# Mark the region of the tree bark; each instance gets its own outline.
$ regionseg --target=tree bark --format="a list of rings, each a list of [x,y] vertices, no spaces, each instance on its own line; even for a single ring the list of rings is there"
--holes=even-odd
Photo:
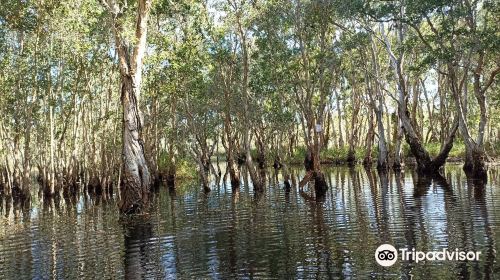
[[[394,157],[392,165],[393,170],[400,170],[403,165],[402,152],[402,150],[403,130],[400,119],[398,118],[397,114],[393,114],[394,131],[393,140],[395,141],[394,150]]]
[[[375,112],[378,135],[378,147],[377,170],[386,170],[388,167],[388,151],[383,120],[383,111],[384,99],[380,89],[380,85],[375,81],[374,85],[371,84],[367,73],[365,73],[368,87],[370,92],[369,93],[369,97],[371,106]],[[370,46],[370,50],[374,73],[377,80],[379,76],[379,65],[375,51],[375,44],[372,38],[370,38],[371,43]],[[376,98],[372,97],[375,92]]]
[[[133,88],[133,84],[132,79],[128,76],[122,77],[122,95],[121,99],[123,108],[123,155],[123,173],[121,185],[121,195],[122,199],[120,207],[123,213],[141,212],[147,206],[150,183],[150,175],[144,153],[144,147],[141,135],[142,126],[142,122],[137,102],[136,94]]]
[[[124,7],[120,7],[114,0],[101,0],[102,4],[110,13],[115,40],[116,50],[118,54],[121,82],[121,100],[123,111],[123,136],[122,140],[123,174],[120,190],[121,194],[120,208],[123,213],[138,213],[144,211],[148,204],[148,198],[150,186],[150,175],[144,151],[144,144],[142,138],[142,116],[139,107],[140,90],[142,79],[142,70],[143,58],[146,47],[147,24],[149,13],[151,8],[152,0],[139,0],[137,4],[137,11],[135,31],[135,36],[136,42],[133,48],[132,54],[129,53],[129,43],[125,41],[122,23],[122,15]]]
[[[341,107],[340,100],[337,90],[334,89],[334,91],[336,102],[336,106],[338,118],[338,147],[341,148],[344,146],[344,143],[342,131],[342,119],[341,110],[340,105]]]
[[[226,151],[227,170],[229,170],[230,180],[232,188],[239,188],[240,184],[240,172],[238,167],[236,163],[235,157],[236,147],[234,138],[232,135],[232,123],[230,113],[230,108],[228,103],[229,101],[229,93],[227,89],[224,90],[225,96],[225,101],[226,101],[224,113],[224,132],[225,136],[222,137],[222,143]]]
[[[368,120],[369,124],[368,130],[365,143],[366,143],[366,152],[365,156],[363,160],[363,164],[366,166],[370,166],[372,163],[372,150],[374,135],[373,113],[373,112],[369,106],[371,112]]]
[[[358,140],[358,115],[360,110],[360,106],[361,100],[357,88],[353,86],[351,94],[352,111],[351,122],[350,132],[349,139],[349,148],[346,160],[349,166],[355,166],[356,162],[355,148]]]
[[[209,183],[209,179],[208,170],[210,170],[210,166],[206,166],[211,163],[206,161],[208,161],[207,156],[208,158],[207,151],[201,147],[201,149],[196,148],[198,147],[193,146],[192,149],[192,153],[195,160],[197,161],[198,165],[198,173],[199,173],[203,189],[206,193],[210,192]]]
[[[451,90],[455,98],[455,103],[458,113],[458,126],[466,147],[466,154],[465,163],[463,168],[467,175],[471,177],[483,180],[487,180],[487,168],[485,163],[486,157],[483,144],[482,146],[483,138],[482,133],[484,133],[484,126],[481,130],[483,119],[486,119],[486,113],[481,112],[480,119],[480,125],[478,133],[478,137],[476,141],[473,140],[466,122],[466,108],[461,99],[461,94],[462,89],[457,76],[454,65],[451,62],[447,64],[449,73],[448,78]],[[477,92],[476,96],[481,106],[485,106],[484,92]],[[476,82],[475,80],[475,87],[477,87]],[[482,111],[486,109],[479,109]],[[480,87],[478,90],[481,91]]]

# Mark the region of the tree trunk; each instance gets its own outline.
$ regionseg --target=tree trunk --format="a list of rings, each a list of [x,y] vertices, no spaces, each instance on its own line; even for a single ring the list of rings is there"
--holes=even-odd
[[[425,149],[422,144],[415,129],[411,123],[410,114],[407,107],[407,102],[406,100],[408,96],[407,91],[406,78],[403,72],[402,62],[404,57],[403,53],[400,53],[397,58],[392,50],[390,41],[385,33],[383,24],[381,23],[380,25],[382,33],[384,37],[385,46],[388,52],[397,86],[398,92],[398,112],[399,120],[407,142],[413,155],[415,156],[417,163],[417,172],[421,174],[424,173],[438,173],[439,169],[444,163],[452,147],[455,134],[458,127],[458,120],[456,120],[454,125],[449,133],[447,138],[443,145],[439,154],[433,161],[429,154]],[[404,36],[403,32],[402,25],[398,25],[398,42],[401,43]]]
[[[401,122],[397,116],[398,115],[394,114],[394,123],[394,133],[393,138],[395,142],[394,149],[394,158],[392,166],[394,170],[400,170],[403,165],[402,154],[402,148],[403,132],[403,128],[400,123]]]
[[[467,175],[471,177],[486,181],[487,177],[487,168],[485,163],[486,157],[483,142],[484,132],[484,128],[486,121],[486,109],[484,92],[479,85],[479,78],[476,73],[474,76],[474,91],[480,107],[480,120],[477,140],[475,142],[472,138],[466,120],[467,113],[466,110],[466,106],[461,100],[461,94],[462,90],[461,85],[458,81],[457,73],[455,67],[452,63],[448,63],[447,66],[449,74],[448,79],[451,90],[455,98],[455,103],[458,113],[458,126],[466,147],[466,154],[465,163],[463,168]]]
[[[352,98],[352,102],[353,110],[351,118],[351,122],[349,142],[349,148],[346,161],[349,166],[354,166],[356,163],[355,146],[357,142],[357,140],[358,126],[356,125],[358,122],[358,115],[360,108],[360,103],[359,96],[356,89],[354,88],[353,87]]]
[[[370,114],[368,132],[366,136],[366,153],[364,158],[363,163],[366,166],[370,166],[372,163],[372,150],[374,134],[373,114],[373,112],[370,107],[371,114],[370,112]]]
[[[252,183],[255,191],[262,191],[264,187],[263,184],[263,179],[257,171],[254,165],[253,160],[251,154],[251,143],[250,126],[251,128],[250,118],[248,114],[249,108],[248,76],[250,71],[249,56],[247,48],[246,34],[243,29],[239,15],[237,18],[238,31],[241,42],[243,61],[243,77],[241,86],[242,86],[243,101],[244,117],[245,127],[243,133],[243,139],[245,151],[245,160],[247,168],[249,172]]]
[[[386,170],[388,167],[388,151],[383,120],[383,111],[384,99],[380,89],[380,86],[376,80],[374,84],[370,83],[369,77],[367,73],[365,73],[365,78],[367,81],[367,85],[370,91],[369,94],[370,103],[375,113],[377,126],[378,136],[378,149],[377,170]],[[379,76],[379,65],[375,51],[375,43],[371,37],[371,45],[370,49],[373,67],[374,72],[377,79]],[[376,94],[376,98],[372,97],[374,92]]]
[[[123,110],[123,173],[121,185],[121,194],[122,200],[120,204],[120,209],[125,213],[133,213],[140,212],[147,206],[150,183],[150,176],[144,152],[144,147],[141,135],[142,123],[138,106],[136,94],[133,87],[133,82],[131,77],[122,75],[122,84],[121,98]]]
[[[338,144],[339,148],[342,148],[344,145],[344,143],[342,131],[342,118],[340,104],[340,99],[336,89],[334,91],[336,102],[336,106],[338,118]]]
[[[54,152],[55,152],[54,129],[54,111],[53,107],[54,107],[52,100],[52,90],[50,86],[51,82],[49,82],[49,90],[48,88],[50,101],[49,115],[50,137],[50,167],[49,178],[48,183],[49,183],[44,194],[50,197],[54,195],[55,195],[55,162],[54,164],[55,159]],[[49,76],[52,74],[48,74]]]
[[[229,170],[231,185],[234,188],[239,188],[240,184],[240,172],[238,167],[235,161],[234,150],[235,152],[235,146],[233,138],[231,134],[231,120],[230,116],[229,107],[227,103],[224,114],[225,115],[224,122],[224,129],[225,137],[222,137],[222,141],[223,145],[226,150],[227,162],[227,169]],[[226,97],[229,95],[226,91]]]
[[[429,142],[435,142],[437,139],[434,133],[434,99],[431,101],[428,96],[427,90],[425,86],[424,80],[420,79],[421,87],[424,94],[426,106],[427,107],[429,123],[429,126],[427,134],[425,138],[423,138],[424,142],[428,143]]]
[[[202,148],[202,151],[198,151],[195,147],[192,147],[192,152],[193,156],[197,162],[198,164],[198,173],[199,173],[203,189],[206,193],[210,192],[209,183],[209,177],[208,173],[207,173],[210,167],[211,166],[206,166],[210,164],[207,159],[206,150],[205,152]]]
[[[126,41],[124,34],[122,14],[123,8],[113,1],[109,0],[101,0],[101,2],[110,14],[113,26],[113,31],[115,39],[116,50],[118,54],[121,82],[121,100],[123,111],[123,145],[122,149],[123,165],[122,169],[123,173],[120,189],[121,193],[121,200],[119,204],[121,211],[126,214],[142,212],[148,203],[148,197],[150,185],[150,175],[144,151],[144,144],[142,138],[142,116],[138,106],[142,77],[142,70],[143,58],[146,47],[147,24],[149,13],[151,8],[152,0],[139,0],[137,3],[137,12],[135,30],[135,41],[133,45],[133,51],[130,55],[130,43]]]
[[[388,168],[388,152],[387,143],[385,137],[385,132],[383,122],[383,118],[382,111],[383,107],[381,97],[379,97],[379,104],[378,108],[375,112],[377,123],[378,134],[379,138],[378,143],[378,150],[377,169],[380,170],[384,170]]]
[[[256,143],[258,157],[257,160],[259,168],[259,169],[263,169],[267,167],[265,152],[265,145],[262,139],[263,139],[264,135],[264,132],[262,132],[261,135],[260,135],[256,133]]]

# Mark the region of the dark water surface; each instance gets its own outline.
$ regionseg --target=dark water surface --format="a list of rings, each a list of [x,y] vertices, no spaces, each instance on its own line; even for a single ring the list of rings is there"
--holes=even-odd
[[[338,167],[325,169],[326,179],[330,186],[324,202],[315,202],[294,187],[289,192],[285,191],[280,175],[277,185],[273,169],[269,171],[269,186],[263,194],[255,196],[251,187],[243,187],[236,193],[230,187],[212,186],[212,192],[204,194],[195,182],[186,183],[174,193],[162,187],[153,199],[153,208],[148,218],[138,218],[133,221],[121,221],[114,199],[98,199],[83,195],[74,201],[62,199],[58,202],[44,203],[34,197],[30,210],[23,210],[1,198],[0,224],[0,279],[139,279],[261,278],[416,279],[500,279],[500,265],[496,258],[500,245],[500,208],[499,167],[492,167],[489,172],[489,182],[484,187],[468,181],[459,166],[447,166],[446,181],[421,182],[408,168],[405,173],[379,177],[375,171],[367,171],[360,167],[353,169]],[[480,261],[432,261],[418,263],[398,260],[394,266],[387,268],[379,266],[374,259],[375,250],[381,243],[389,243],[398,248],[415,248],[421,251],[433,251],[445,248],[481,251]],[[294,175],[295,187],[304,172],[296,169]]]

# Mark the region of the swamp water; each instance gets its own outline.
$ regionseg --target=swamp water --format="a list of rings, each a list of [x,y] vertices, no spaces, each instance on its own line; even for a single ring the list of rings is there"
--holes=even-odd
[[[63,199],[44,204],[34,195],[29,209],[20,209],[5,199],[0,197],[0,279],[200,279],[259,278],[416,279],[500,279],[500,265],[496,259],[500,246],[500,167],[490,167],[488,184],[483,187],[468,181],[459,166],[448,165],[445,172],[446,184],[435,182],[416,187],[417,178],[409,168],[400,174],[389,173],[388,179],[380,178],[374,170],[368,171],[362,168],[331,167],[323,169],[329,188],[324,201],[316,202],[295,187],[304,173],[301,169],[292,170],[292,189],[286,192],[280,174],[278,185],[273,170],[268,171],[268,185],[264,193],[255,196],[251,187],[242,186],[239,191],[233,191],[230,186],[211,186],[212,191],[205,195],[196,182],[185,182],[174,192],[162,187],[154,195],[149,216],[128,221],[120,219],[115,200],[91,197],[82,195],[73,200]],[[415,248],[420,251],[459,250],[482,252],[479,261],[423,261],[418,263],[398,260],[393,266],[386,268],[378,265],[374,257],[375,250],[381,243],[389,243],[398,248]]]

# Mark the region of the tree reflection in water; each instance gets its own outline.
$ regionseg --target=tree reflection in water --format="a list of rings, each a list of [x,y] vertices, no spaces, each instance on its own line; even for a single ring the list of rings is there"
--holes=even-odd
[[[153,245],[154,243],[153,236],[153,227],[151,223],[147,221],[133,221],[132,224],[127,224],[126,228],[124,241],[125,245],[125,256],[124,260],[125,274],[125,278],[130,279],[141,279],[152,276],[151,273],[155,273],[149,267],[150,262],[149,258],[154,253],[155,249]]]
[[[162,187],[152,197],[152,207],[147,216],[124,219],[118,214],[115,198],[90,195],[84,192],[77,196],[43,200],[32,194],[32,201],[27,205],[0,195],[0,279],[25,278],[125,278],[130,279],[153,278],[167,279],[176,278],[383,278],[475,278],[494,279],[500,277],[496,253],[500,248],[496,241],[500,219],[500,191],[495,187],[498,181],[498,168],[491,168],[489,183],[468,180],[458,167],[446,167],[445,176],[429,177],[417,176],[410,168],[404,171],[380,173],[373,169],[349,168],[342,167],[325,169],[325,178],[330,188],[324,197],[319,199],[314,196],[313,185],[301,190],[297,184],[305,174],[302,169],[289,168],[290,188],[285,188],[284,177],[270,171],[265,175],[270,184],[262,192],[254,193],[243,167],[241,188],[232,189],[228,182],[212,183],[212,192],[204,194],[195,182],[188,182],[174,189]],[[391,268],[382,268],[376,264],[372,253],[381,243],[391,243],[397,248],[415,248],[422,251],[458,248],[483,252],[479,262],[421,262],[399,261]]]

